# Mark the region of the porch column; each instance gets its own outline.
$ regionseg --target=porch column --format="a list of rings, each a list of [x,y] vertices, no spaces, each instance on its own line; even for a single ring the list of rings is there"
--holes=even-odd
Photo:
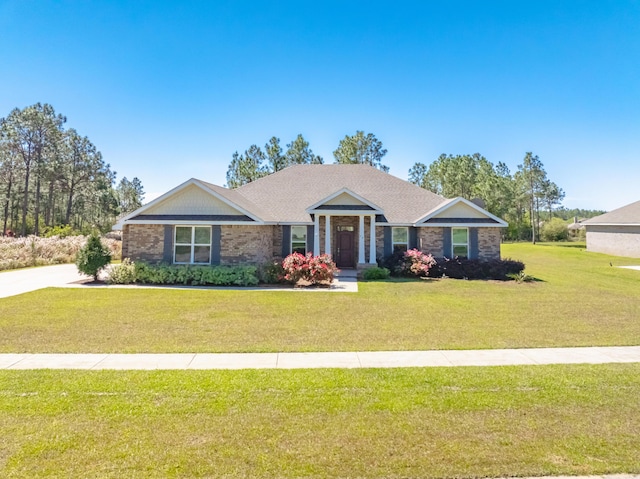
[[[328,255],[331,255],[331,231],[330,220],[331,216],[326,214],[325,219],[325,249],[324,253]]]
[[[316,213],[314,216],[314,249],[313,253],[315,257],[320,255],[320,250],[319,229],[319,215]]]
[[[365,263],[365,245],[364,222],[364,216],[360,214],[359,219],[359,246],[358,263],[361,264]]]
[[[376,251],[376,239],[375,228],[376,224],[375,215],[370,215],[370,240],[369,263],[372,264],[377,264]]]

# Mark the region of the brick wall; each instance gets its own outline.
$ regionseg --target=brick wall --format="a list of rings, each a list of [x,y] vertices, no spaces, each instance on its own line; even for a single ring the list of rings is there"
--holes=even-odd
[[[478,241],[479,259],[483,260],[500,259],[501,229],[499,228],[478,228]]]
[[[249,226],[239,225],[223,225],[221,228],[221,265],[234,265],[251,264],[256,265],[264,263],[273,259],[274,247],[274,228],[271,226],[257,226],[253,225]]]
[[[422,227],[418,229],[417,237],[418,239],[418,248],[425,253],[430,254],[436,258],[441,258],[446,255],[450,255],[450,252],[444,252],[444,229],[441,227]]]
[[[144,225],[134,224],[132,225],[125,225],[123,231],[123,237],[122,258],[127,257],[134,261],[141,260],[153,263],[163,261],[164,241],[164,225]]]
[[[272,226],[272,256],[274,260],[282,261],[283,235],[283,226]]]
[[[277,259],[281,259],[282,247],[282,226],[224,225],[221,228],[221,264],[231,265],[246,264],[260,264]],[[133,260],[142,260],[150,262],[159,262],[163,261],[164,239],[164,225],[125,225],[123,231],[122,258],[128,257]],[[500,258],[500,228],[478,228],[479,257],[484,260]],[[422,227],[418,229],[418,247],[436,257],[444,257],[443,244],[443,228]],[[358,250],[359,246],[358,235],[359,222],[358,217],[349,216],[345,217],[331,217],[332,251],[336,251],[337,226],[354,226],[354,267],[358,259]],[[376,252],[378,260],[384,257],[384,226],[378,224],[376,228]],[[369,262],[369,219],[365,217],[365,260]],[[324,217],[320,217],[320,251],[324,254]]]

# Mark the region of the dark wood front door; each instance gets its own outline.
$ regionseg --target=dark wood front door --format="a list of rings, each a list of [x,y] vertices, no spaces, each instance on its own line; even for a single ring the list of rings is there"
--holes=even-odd
[[[337,247],[336,266],[344,268],[352,268],[355,266],[354,261],[354,231],[342,231],[337,233]]]

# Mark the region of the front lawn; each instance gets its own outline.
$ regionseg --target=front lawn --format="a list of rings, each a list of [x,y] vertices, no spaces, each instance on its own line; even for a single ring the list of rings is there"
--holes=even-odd
[[[0,477],[321,477],[326,478],[351,477],[387,478],[402,477],[495,477],[621,473],[640,473],[638,458],[640,447],[640,364],[613,364],[475,368],[261,371],[164,371],[154,372],[78,371],[0,371]]]
[[[526,272],[540,280],[532,283],[450,280],[359,282],[359,293],[246,291],[91,289],[49,289],[0,300],[0,352],[224,352],[397,350],[501,348],[640,344],[640,271],[621,269],[609,265],[634,264],[634,260],[589,253],[569,245],[505,244],[502,256],[525,261]]]

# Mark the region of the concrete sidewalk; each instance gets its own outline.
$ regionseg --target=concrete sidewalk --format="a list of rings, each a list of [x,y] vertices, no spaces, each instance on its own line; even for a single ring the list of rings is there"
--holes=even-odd
[[[527,477],[517,478],[520,479],[640,479],[640,474],[611,474],[609,475],[603,475],[581,476],[545,476]],[[496,478],[499,479],[514,479],[512,478]]]
[[[640,346],[618,347],[556,348],[524,349],[480,350],[402,351],[354,352],[264,353],[197,353],[149,354],[0,354],[0,369],[78,369],[97,370],[101,369],[124,370],[229,369],[302,369],[327,368],[386,368],[419,367],[490,366],[520,365],[628,363],[640,361]]]

